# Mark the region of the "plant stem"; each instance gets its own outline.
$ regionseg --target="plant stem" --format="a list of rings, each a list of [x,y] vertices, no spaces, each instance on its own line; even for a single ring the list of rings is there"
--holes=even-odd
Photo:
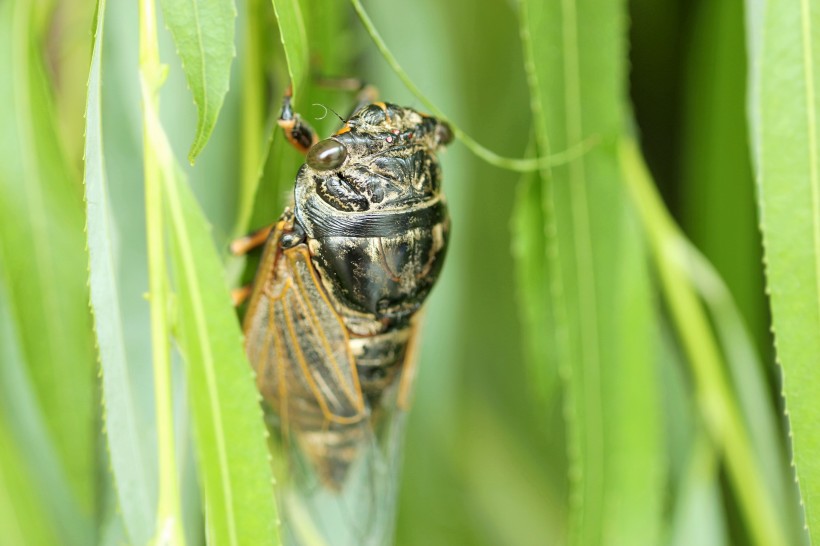
[[[775,507],[771,502],[772,496],[762,481],[763,472],[755,455],[733,391],[726,377],[723,359],[704,310],[691,281],[687,263],[688,243],[665,208],[634,139],[623,139],[619,147],[619,157],[625,182],[638,212],[650,245],[664,295],[695,379],[697,403],[712,441],[725,458],[730,479],[755,542],[762,546],[787,545],[786,534]]]
[[[353,7],[374,43],[387,63],[409,91],[435,116],[448,122],[455,136],[459,140],[475,155],[491,165],[517,172],[528,172],[551,166],[565,164],[581,156],[596,143],[596,139],[586,140],[578,143],[565,151],[544,157],[532,158],[514,158],[504,157],[499,155],[480,144],[445,116],[443,112],[438,108],[425,96],[399,64],[397,60],[388,47],[364,9],[360,0],[351,0]]]
[[[159,91],[164,79],[164,67],[160,64],[158,42],[156,31],[156,14],[153,0],[140,0],[140,75],[143,104],[143,129],[145,197],[152,352],[153,357],[159,476],[159,497],[158,501],[155,543],[181,546],[185,543],[181,517],[179,483],[176,463],[170,361],[170,335],[168,315],[167,286],[164,240],[163,209],[160,168],[155,145],[149,137],[151,123],[158,113]]]

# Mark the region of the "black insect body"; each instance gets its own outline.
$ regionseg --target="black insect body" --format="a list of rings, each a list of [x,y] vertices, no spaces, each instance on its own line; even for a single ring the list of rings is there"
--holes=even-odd
[[[448,242],[449,220],[441,185],[441,170],[435,153],[453,139],[447,124],[411,109],[376,101],[359,108],[336,134],[311,146],[296,179],[293,207],[285,212],[267,240],[244,323],[247,354],[257,373],[258,385],[269,408],[277,415],[283,435],[292,439],[307,456],[323,483],[331,489],[340,488],[364,441],[382,426],[386,415],[403,410],[412,379],[411,349],[417,327],[414,318],[440,273]],[[306,128],[297,117],[287,118],[283,110],[283,123],[291,138],[305,143]]]

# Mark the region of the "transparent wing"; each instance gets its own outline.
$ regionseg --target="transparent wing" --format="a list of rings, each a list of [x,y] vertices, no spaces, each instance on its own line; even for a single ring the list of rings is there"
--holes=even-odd
[[[389,544],[392,537],[404,423],[404,402],[412,377],[410,366],[404,366],[401,378],[383,395],[378,408],[367,408],[360,388],[355,359],[350,350],[348,333],[324,289],[304,244],[282,250],[280,241],[287,228],[287,222],[280,222],[267,243],[245,319],[246,351],[257,374],[258,387],[270,411],[270,419],[288,460],[286,477],[278,473],[278,489],[284,510],[283,529],[287,544],[378,545]]]

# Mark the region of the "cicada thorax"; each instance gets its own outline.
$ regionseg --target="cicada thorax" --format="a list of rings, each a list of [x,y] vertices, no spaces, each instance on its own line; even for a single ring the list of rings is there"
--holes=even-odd
[[[415,326],[413,320],[440,273],[447,247],[449,224],[446,204],[440,189],[440,169],[435,152],[451,139],[446,125],[412,110],[377,102],[359,110],[336,135],[313,146],[297,176],[292,213],[287,212],[268,242],[245,321],[247,353],[257,372],[260,391],[277,416],[285,433],[294,436],[326,485],[338,489],[366,437],[381,426],[379,420],[396,404],[398,384],[405,366]]]
[[[355,357],[362,389],[372,406],[377,405],[382,392],[393,383],[400,373],[412,329],[411,320],[429,294],[440,273],[446,252],[449,230],[447,207],[440,189],[440,167],[429,140],[438,124],[433,118],[421,118],[411,129],[386,131],[375,135],[346,131],[332,138],[347,149],[348,161],[336,170],[317,170],[306,164],[299,173],[295,190],[295,219],[304,231],[313,261],[327,291],[333,295],[350,336],[350,346]]]

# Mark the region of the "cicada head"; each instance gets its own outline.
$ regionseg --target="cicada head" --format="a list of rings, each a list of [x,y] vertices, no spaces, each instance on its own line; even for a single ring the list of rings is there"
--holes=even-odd
[[[359,108],[336,134],[313,145],[298,176],[295,191],[295,216],[310,240],[311,253],[330,290],[350,309],[383,319],[406,321],[420,306],[436,279],[444,258],[449,227],[446,204],[441,191],[441,171],[437,152],[452,141],[452,131],[446,123],[411,109],[388,103],[375,102]]]
[[[361,107],[349,118],[342,129],[332,136],[312,146],[297,180],[297,207],[300,193],[306,195],[314,192],[330,206],[340,211],[351,212],[371,210],[397,210],[412,204],[437,198],[440,191],[440,169],[436,153],[453,140],[453,133],[447,123],[412,109],[382,102],[374,102]]]

